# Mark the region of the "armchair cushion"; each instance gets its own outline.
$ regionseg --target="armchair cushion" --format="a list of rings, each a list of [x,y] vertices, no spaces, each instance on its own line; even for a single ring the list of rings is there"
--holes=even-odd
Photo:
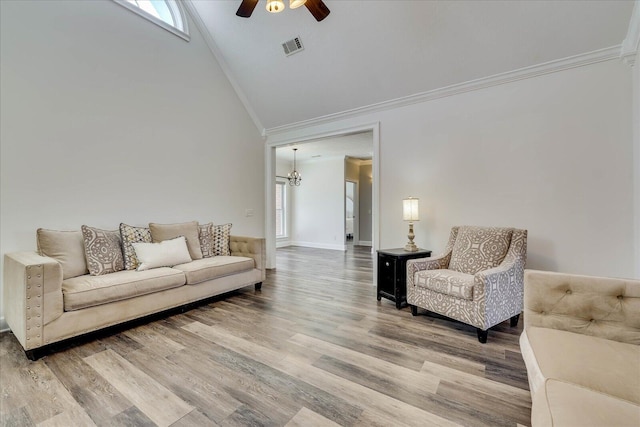
[[[451,258],[448,269],[460,272],[473,275],[481,271],[496,267],[502,263],[509,249],[513,232],[513,228],[461,226],[454,244]]]
[[[445,294],[450,296],[467,300],[473,300],[474,276],[456,271],[445,269],[437,269],[435,270],[424,270],[420,271],[415,274],[415,285],[421,287],[440,293]]]

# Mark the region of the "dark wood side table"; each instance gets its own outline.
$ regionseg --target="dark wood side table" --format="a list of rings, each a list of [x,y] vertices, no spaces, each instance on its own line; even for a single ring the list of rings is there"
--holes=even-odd
[[[416,252],[409,252],[401,248],[389,249],[378,250],[377,285],[377,300],[380,301],[382,296],[396,302],[396,308],[399,309],[406,303],[406,262],[410,259],[429,257],[431,256],[431,250],[420,249]]]

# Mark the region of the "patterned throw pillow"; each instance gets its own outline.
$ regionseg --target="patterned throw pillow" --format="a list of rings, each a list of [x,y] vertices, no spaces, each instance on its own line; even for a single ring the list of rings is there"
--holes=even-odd
[[[124,266],[126,270],[136,270],[139,264],[132,243],[136,242],[147,243],[151,243],[152,241],[151,234],[149,228],[141,227],[135,227],[122,223],[120,225],[120,232],[122,243],[124,262]]]
[[[481,271],[496,267],[501,264],[506,255],[510,245],[513,232],[513,228],[484,227],[460,226],[457,237],[453,247],[451,259],[449,265],[449,269],[460,272],[474,275]]]
[[[232,227],[232,223],[221,225],[213,225],[213,236],[212,249],[215,256],[223,255],[227,256],[230,255],[230,232]]]
[[[199,237],[201,250],[204,258],[214,257],[214,254],[212,245],[213,241],[213,223],[207,223],[209,224],[199,225]]]
[[[124,269],[124,265],[121,244],[121,240],[119,231],[111,231],[103,230],[82,225],[82,232],[84,243],[85,255],[90,275],[95,276],[113,273]]]

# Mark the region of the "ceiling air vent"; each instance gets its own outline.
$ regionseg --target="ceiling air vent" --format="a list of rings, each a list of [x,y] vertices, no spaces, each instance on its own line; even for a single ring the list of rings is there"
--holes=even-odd
[[[283,48],[286,55],[289,56],[300,51],[304,49],[299,37],[297,37],[293,39],[282,43]]]

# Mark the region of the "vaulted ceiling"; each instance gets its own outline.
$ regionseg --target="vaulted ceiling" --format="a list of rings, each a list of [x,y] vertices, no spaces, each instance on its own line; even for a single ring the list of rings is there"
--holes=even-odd
[[[318,23],[304,7],[272,14],[265,11],[265,0],[260,0],[250,19],[235,16],[240,0],[211,1],[191,0],[192,4],[209,33],[228,74],[251,111],[259,127],[269,129],[379,103],[557,60],[622,45],[626,36],[634,5],[634,1],[536,1],[371,1],[323,0],[332,12],[324,21]],[[290,56],[285,55],[281,43],[299,36],[305,49]]]

